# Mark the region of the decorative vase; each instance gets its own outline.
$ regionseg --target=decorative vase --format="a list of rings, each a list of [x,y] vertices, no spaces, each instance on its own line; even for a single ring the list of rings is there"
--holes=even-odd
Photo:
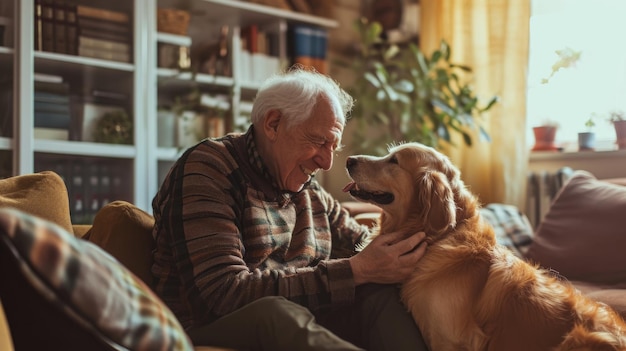
[[[533,131],[535,139],[535,144],[532,149],[532,151],[557,151],[558,149],[554,144],[557,128],[556,126],[540,126],[536,127],[533,127]]]
[[[578,133],[578,139],[579,151],[593,151],[595,148],[595,133],[591,132],[582,132]]]
[[[618,121],[613,121],[614,129],[615,127],[616,137],[616,144],[618,145],[618,149],[626,149],[626,120],[616,120]]]

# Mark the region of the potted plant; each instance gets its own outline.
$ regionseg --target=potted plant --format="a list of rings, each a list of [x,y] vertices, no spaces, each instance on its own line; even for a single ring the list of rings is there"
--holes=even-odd
[[[531,151],[557,151],[558,147],[555,145],[556,133],[559,126],[557,122],[550,120],[545,120],[543,124],[533,127],[533,132],[535,140],[535,143]]]
[[[618,149],[626,149],[626,115],[623,111],[619,110],[614,110],[609,113],[609,120],[613,125],[615,129],[616,135],[616,144],[618,145]]]
[[[491,97],[483,108],[480,104],[472,86],[464,82],[467,73],[471,72],[471,68],[450,62],[450,48],[445,41],[427,58],[414,43],[396,44],[382,39],[382,24],[361,19],[356,25],[361,41],[358,57],[349,64],[356,74],[356,80],[348,89],[356,100],[352,121],[357,124],[354,138],[355,146],[359,151],[382,155],[386,153],[386,145],[406,141],[415,141],[438,148],[445,143],[451,144],[453,133],[461,134],[465,145],[472,146],[473,135],[477,134],[481,139],[490,140],[487,132],[480,124],[479,116],[497,103],[497,97]]]
[[[579,151],[593,151],[595,147],[595,133],[592,131],[595,126],[595,122],[594,120],[595,114],[592,114],[585,122],[585,126],[587,129],[587,131],[578,133],[578,139]]]
[[[535,139],[535,145],[533,146],[532,151],[557,151],[560,149],[555,144],[556,135],[559,126],[557,122],[550,120],[546,120],[545,122],[538,126],[533,127],[533,132]],[[549,76],[541,80],[541,84],[548,84],[555,75],[561,70],[569,69],[576,66],[577,62],[580,60],[582,52],[567,47],[560,50],[555,51],[559,59],[553,63],[551,68],[551,72]]]

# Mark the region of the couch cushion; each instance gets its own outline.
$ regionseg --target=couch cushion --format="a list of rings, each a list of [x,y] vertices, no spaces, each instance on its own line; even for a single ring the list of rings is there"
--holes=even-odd
[[[0,180],[0,207],[10,207],[15,208],[42,218],[57,224],[64,228],[68,232],[73,233],[72,225],[70,216],[68,194],[66,186],[62,178],[57,174],[51,171],[44,171],[38,173],[28,174],[12,177]]]
[[[84,238],[94,243],[116,258],[126,267],[151,287],[152,281],[151,267],[152,263],[152,251],[154,247],[154,241],[152,237],[152,228],[154,224],[154,220],[152,216],[134,205],[124,201],[115,201],[106,205],[96,213],[92,227]]]
[[[607,304],[610,306],[624,318],[626,319],[626,282],[611,285],[574,281],[570,281],[576,288],[589,297],[593,299]]]
[[[33,349],[36,345],[45,350],[45,345],[60,349],[108,350],[113,349],[145,349],[192,350],[189,339],[172,313],[146,285],[110,255],[92,243],[76,238],[57,225],[14,209],[2,208],[0,212],[0,272],[2,281],[21,282],[21,284],[0,284],[0,297],[6,307],[16,349]],[[46,329],[44,334],[40,333],[40,329]],[[29,309],[31,303],[37,307]]]
[[[533,239],[533,233],[532,226],[526,215],[521,212],[516,206],[498,203],[491,203],[480,209],[482,217],[493,227],[497,243],[510,249],[518,257],[523,258]]]
[[[608,284],[626,281],[626,256],[623,251],[626,246],[626,187],[597,180],[591,173],[577,170],[556,196],[545,217],[537,229],[534,240],[525,257],[547,268],[554,269],[569,279]]]

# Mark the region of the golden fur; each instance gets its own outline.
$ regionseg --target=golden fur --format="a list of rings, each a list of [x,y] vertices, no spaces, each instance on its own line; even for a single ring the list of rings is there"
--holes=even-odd
[[[620,316],[606,305],[587,298],[565,281],[545,270],[519,259],[507,249],[497,244],[492,228],[481,218],[477,199],[466,187],[460,178],[460,172],[444,155],[429,147],[416,143],[408,143],[390,148],[389,154],[383,157],[353,156],[348,159],[347,168],[353,180],[351,192],[354,197],[377,205],[383,209],[380,225],[380,234],[401,230],[408,234],[425,231],[429,245],[425,255],[419,262],[412,277],[403,284],[401,296],[422,332],[431,351],[454,350],[540,351],[545,350],[626,350],[626,325]]]

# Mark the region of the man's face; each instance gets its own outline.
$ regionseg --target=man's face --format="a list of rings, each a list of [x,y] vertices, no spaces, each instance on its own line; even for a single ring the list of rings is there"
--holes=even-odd
[[[287,129],[285,119],[279,122],[275,140],[272,144],[272,154],[276,159],[268,160],[273,173],[282,189],[294,192],[300,191],[314,173],[320,169],[329,171],[333,162],[333,154],[340,145],[344,126],[338,118],[326,99],[319,99],[312,112],[311,118],[299,125]]]

